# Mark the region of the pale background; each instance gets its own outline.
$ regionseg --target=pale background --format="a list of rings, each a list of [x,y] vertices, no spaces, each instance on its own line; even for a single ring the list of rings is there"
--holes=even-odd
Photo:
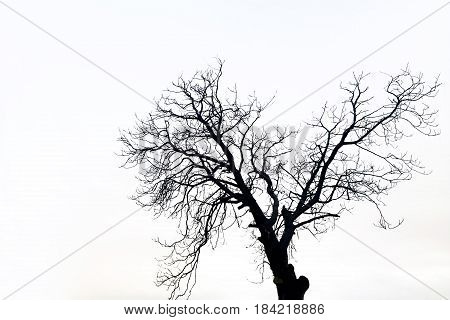
[[[187,75],[214,62],[214,56],[225,59],[225,83],[237,85],[243,95],[255,90],[261,98],[277,93],[276,104],[266,113],[267,121],[443,4],[439,1],[308,1],[12,1],[8,4],[149,98],[155,97],[182,73]],[[118,168],[121,162],[113,153],[119,152],[118,129],[130,127],[135,113],[151,112],[153,106],[82,59],[0,4],[0,293],[3,297],[135,209],[135,204],[127,198],[135,188],[134,172]],[[402,184],[386,200],[385,215],[394,219],[405,218],[404,225],[392,232],[373,227],[378,217],[372,207],[364,206],[339,221],[341,226],[446,296],[450,296],[450,213],[448,208],[450,179],[448,168],[450,157],[449,105],[450,97],[450,5],[442,10],[356,67],[354,71],[395,72],[407,64],[430,77],[440,73],[445,85],[433,104],[440,109],[441,136],[430,140],[417,136],[405,142],[404,149],[416,153],[433,173]],[[172,232],[161,222],[153,221],[147,211],[135,215],[13,296],[18,299],[164,299],[168,294],[153,283],[157,269],[156,259],[161,252],[151,239]],[[337,229],[317,241],[306,233],[301,236],[295,264],[298,270],[309,277],[312,285],[307,294],[308,299],[437,299],[437,295]],[[259,286],[251,249],[244,248],[250,241],[244,232],[228,233],[227,245],[213,252],[206,252],[200,262],[198,285],[191,298],[212,299],[245,299],[276,298],[276,291],[270,279]],[[347,73],[276,121],[298,124],[326,101],[332,102],[340,82],[348,80],[351,74]]]

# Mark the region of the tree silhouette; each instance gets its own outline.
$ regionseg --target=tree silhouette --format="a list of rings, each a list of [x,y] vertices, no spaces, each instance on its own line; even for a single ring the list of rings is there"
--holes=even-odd
[[[322,106],[318,116],[309,123],[309,138],[296,150],[289,141],[302,135],[301,131],[285,127],[259,128],[254,127],[263,110],[272,102],[262,103],[253,95],[244,101],[240,101],[236,88],[221,90],[222,63],[219,59],[217,68],[211,67],[187,80],[181,77],[156,102],[157,107],[147,117],[137,120],[135,128],[122,132],[121,137],[125,167],[140,166],[139,177],[141,184],[133,198],[141,206],[153,209],[156,215],[177,219],[179,238],[172,242],[159,242],[171,251],[165,260],[165,266],[158,276],[157,283],[171,288],[170,298],[188,297],[196,281],[196,274],[202,249],[209,244],[214,248],[225,231],[234,225],[247,228],[258,237],[255,243],[263,254],[263,258],[270,266],[279,299],[303,299],[310,282],[305,276],[297,277],[293,265],[289,263],[294,244],[294,236],[301,230],[307,230],[315,235],[326,231],[348,208],[347,204],[352,201],[368,201],[380,209],[383,195],[400,181],[409,180],[414,172],[425,173],[421,163],[407,153],[398,151],[397,142],[414,131],[430,136],[438,134],[435,122],[436,112],[423,103],[435,96],[440,85],[437,78],[429,86],[425,83],[421,74],[415,75],[408,68],[389,78],[385,89],[386,101],[381,104],[372,100],[365,85],[366,75],[354,75],[351,82],[341,87],[346,97],[339,106]],[[397,226],[389,224],[380,211],[380,227],[391,228]]]

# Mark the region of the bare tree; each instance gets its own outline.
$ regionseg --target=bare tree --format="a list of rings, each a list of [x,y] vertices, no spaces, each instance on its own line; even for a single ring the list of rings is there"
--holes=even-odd
[[[125,167],[141,166],[139,177],[141,184],[134,197],[139,205],[153,209],[157,216],[161,215],[178,220],[179,239],[169,243],[159,242],[171,251],[166,258],[166,266],[158,276],[157,283],[171,288],[171,298],[188,296],[196,282],[196,274],[202,249],[209,244],[215,247],[225,231],[233,225],[248,228],[258,236],[255,245],[259,247],[272,272],[279,299],[303,299],[310,282],[305,276],[297,277],[293,265],[289,263],[294,237],[300,230],[307,230],[315,235],[326,231],[348,208],[348,202],[365,200],[380,209],[381,197],[399,182],[410,179],[413,172],[424,173],[424,169],[418,161],[407,153],[398,151],[397,142],[414,131],[430,136],[438,134],[435,122],[436,112],[423,103],[435,96],[440,85],[437,79],[429,85],[425,83],[421,74],[416,75],[405,69],[395,76],[390,76],[385,87],[386,101],[381,104],[375,103],[368,94],[365,75],[355,75],[349,84],[341,87],[347,99],[337,106],[323,106],[319,115],[309,123],[309,137],[298,150],[294,150],[288,140],[300,136],[301,131],[277,126],[274,130],[256,129],[254,125],[270,102],[262,104],[253,94],[244,101],[239,100],[236,88],[221,90],[222,64],[219,60],[218,66],[195,74],[189,81],[180,77],[157,102],[157,108],[144,119],[138,119],[136,127],[122,133],[123,155],[126,159]],[[380,210],[380,226],[386,228],[396,227],[387,222]]]

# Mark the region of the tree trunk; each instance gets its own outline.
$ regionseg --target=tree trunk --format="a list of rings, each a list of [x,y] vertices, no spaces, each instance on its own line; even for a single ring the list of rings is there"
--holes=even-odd
[[[304,276],[296,277],[294,266],[288,262],[288,256],[286,250],[280,249],[279,245],[265,245],[265,249],[274,278],[273,281],[277,288],[278,298],[280,300],[303,300],[305,293],[309,287],[309,280]]]
[[[309,280],[305,276],[301,276],[298,278],[296,278],[293,266],[290,263],[288,268],[292,270],[292,274],[285,275],[283,278],[275,276],[274,278],[274,282],[277,288],[278,298],[280,300],[303,300],[305,294],[309,287]]]
[[[260,228],[261,235],[258,239],[263,245],[271,269],[274,277],[273,281],[277,288],[278,298],[280,300],[303,300],[305,294],[309,287],[309,280],[304,276],[296,277],[294,266],[288,262],[287,246],[281,245],[272,229]]]

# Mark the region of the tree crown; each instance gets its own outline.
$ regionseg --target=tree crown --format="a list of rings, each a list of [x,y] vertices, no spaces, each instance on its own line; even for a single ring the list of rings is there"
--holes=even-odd
[[[385,87],[386,103],[379,105],[373,104],[366,85],[366,74],[354,75],[352,81],[341,87],[347,97],[339,106],[322,106],[320,114],[307,124],[309,135],[297,149],[292,142],[305,135],[305,131],[284,127],[257,128],[255,124],[272,101],[261,103],[253,94],[244,101],[239,99],[236,87],[222,91],[220,84],[223,64],[220,60],[218,66],[195,74],[189,81],[180,77],[156,102],[156,109],[143,119],[138,119],[134,129],[122,132],[121,138],[126,167],[140,166],[139,177],[141,184],[134,197],[139,205],[154,209],[156,214],[178,219],[179,239],[170,243],[160,242],[170,249],[165,268],[159,275],[157,283],[172,287],[171,299],[188,295],[196,280],[196,275],[201,249],[209,243],[214,247],[224,231],[235,224],[242,225],[246,216],[251,220],[250,226],[262,233],[273,233],[280,248],[291,248],[294,234],[300,229],[305,229],[314,234],[325,232],[334,220],[347,210],[346,204],[350,201],[368,201],[380,209],[383,196],[400,181],[409,180],[413,172],[424,173],[424,168],[417,159],[397,149],[397,142],[413,132],[431,136],[438,134],[435,120],[436,112],[423,102],[435,96],[440,85],[438,79],[429,85],[425,83],[421,74],[414,74],[407,68],[389,79]],[[380,211],[380,227],[391,227]]]

